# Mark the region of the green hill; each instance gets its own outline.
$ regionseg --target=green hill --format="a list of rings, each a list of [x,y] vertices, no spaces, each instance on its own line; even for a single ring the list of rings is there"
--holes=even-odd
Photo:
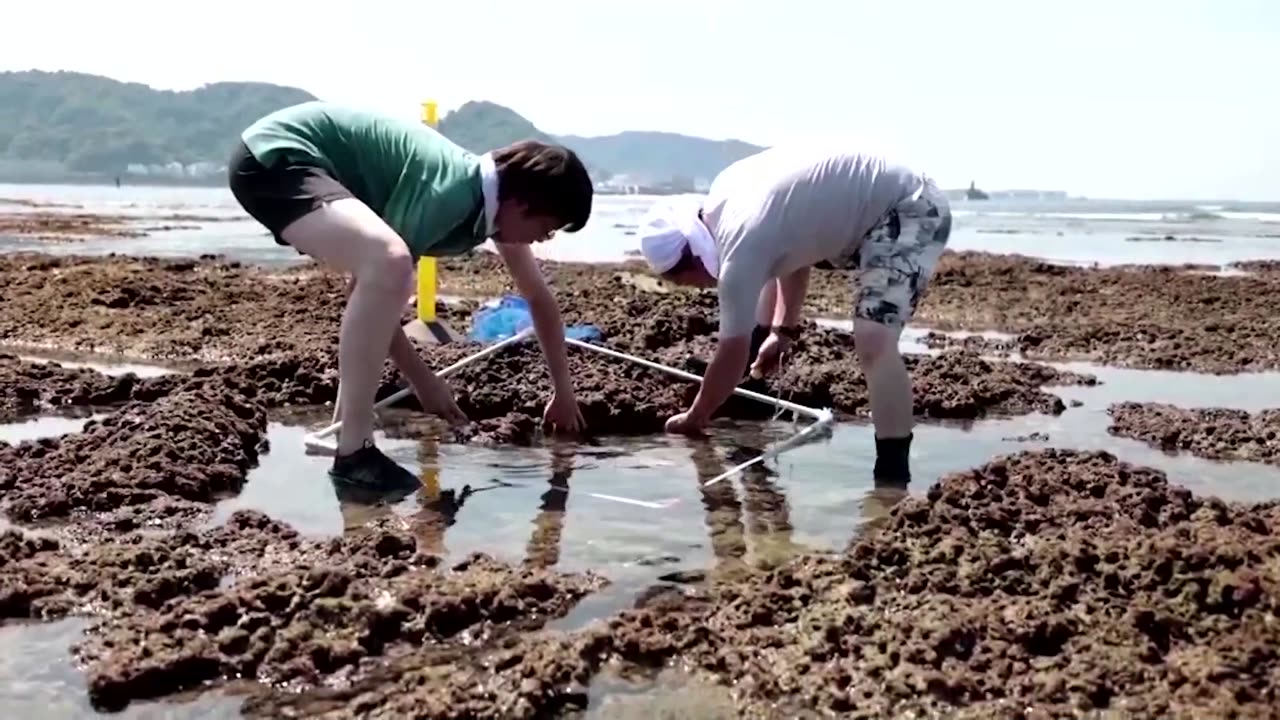
[[[483,152],[523,139],[533,139],[561,143],[577,151],[598,181],[616,175],[628,175],[654,182],[663,182],[676,177],[709,179],[732,162],[760,151],[762,147],[735,140],[721,141],[664,132],[631,131],[605,136],[588,137],[571,135],[553,136],[539,129],[530,121],[509,108],[488,101],[472,101],[445,115],[439,125],[441,132],[458,144],[475,152]]]
[[[438,126],[439,131],[462,147],[477,153],[486,152],[521,140],[530,139],[546,142],[557,142],[554,138],[541,131],[528,120],[509,108],[487,101],[470,101],[441,117]]]
[[[126,83],[95,75],[72,72],[25,71],[0,73],[0,161],[7,175],[59,173],[97,175],[121,175],[130,164],[160,166],[174,162],[188,165],[201,162],[224,163],[239,131],[266,112],[315,98],[303,90],[263,83],[221,82],[188,91],[163,91],[138,83]]]
[[[659,182],[675,177],[709,179],[733,162],[761,151],[763,147],[736,140],[715,140],[663,132],[627,131],[615,135],[588,137],[567,135],[557,138],[565,145],[573,148],[584,158],[594,164],[620,174],[624,174]]]
[[[0,72],[0,182],[100,181],[122,176],[129,182],[224,183],[222,166],[238,133],[263,114],[316,97],[301,89],[254,82],[221,82],[186,91],[167,91],[79,72]],[[752,154],[762,148],[735,140],[719,141],[668,133],[628,132],[602,137],[552,136],[509,108],[486,101],[471,101],[442,117],[440,132],[471,151],[482,152],[525,138],[561,142],[578,151],[597,181],[619,174],[658,184],[677,178],[710,178],[734,160]]]

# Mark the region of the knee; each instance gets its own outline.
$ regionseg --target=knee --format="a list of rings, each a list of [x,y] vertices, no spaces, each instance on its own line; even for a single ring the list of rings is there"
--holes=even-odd
[[[858,319],[854,321],[855,349],[860,362],[864,368],[868,369],[875,366],[887,358],[892,358],[898,356],[898,342],[899,330],[883,324],[866,320]]]
[[[373,285],[385,291],[406,295],[412,291],[414,272],[412,257],[407,248],[401,243],[386,243],[377,251],[369,254],[361,264],[361,268],[357,275],[357,281],[360,286]]]

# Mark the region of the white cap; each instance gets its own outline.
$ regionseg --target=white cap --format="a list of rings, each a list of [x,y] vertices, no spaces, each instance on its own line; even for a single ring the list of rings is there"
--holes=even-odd
[[[718,277],[719,255],[714,238],[698,216],[701,205],[700,198],[686,196],[669,198],[655,202],[646,215],[640,226],[640,245],[641,253],[652,268],[658,273],[666,272],[676,265],[688,246],[713,278]]]

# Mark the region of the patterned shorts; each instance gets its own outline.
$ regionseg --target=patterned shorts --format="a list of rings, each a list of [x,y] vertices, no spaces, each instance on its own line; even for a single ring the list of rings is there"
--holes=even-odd
[[[856,319],[870,320],[899,330],[911,319],[950,236],[952,218],[948,200],[931,180],[926,180],[920,191],[898,202],[868,232],[861,242],[852,245],[852,252],[823,264],[827,267],[854,270],[855,301],[853,314]]]

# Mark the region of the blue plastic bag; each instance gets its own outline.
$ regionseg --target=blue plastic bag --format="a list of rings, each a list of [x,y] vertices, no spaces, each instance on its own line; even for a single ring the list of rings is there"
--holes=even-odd
[[[512,336],[533,325],[528,304],[522,297],[511,295],[505,295],[501,298],[486,303],[473,315],[470,339],[483,343],[496,342]],[[586,341],[602,338],[602,333],[594,325],[578,325],[566,328],[565,337]]]

